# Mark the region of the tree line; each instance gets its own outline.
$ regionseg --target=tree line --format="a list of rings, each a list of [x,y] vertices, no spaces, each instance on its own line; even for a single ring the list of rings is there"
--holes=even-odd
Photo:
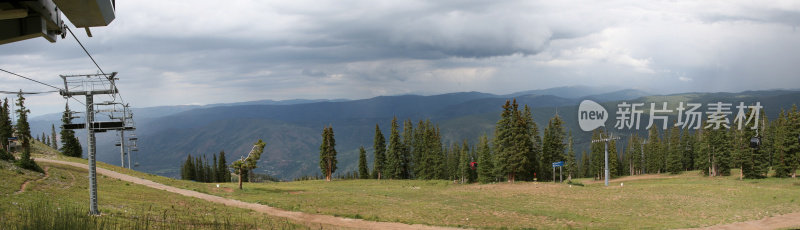
[[[215,154],[212,155],[211,162],[205,155],[194,157],[190,154],[188,155],[186,160],[181,167],[181,179],[186,180],[192,180],[198,182],[231,182],[231,174],[228,168],[225,157],[225,152],[220,150],[219,157]]]
[[[21,91],[17,95],[17,100],[16,104],[17,108],[14,112],[16,113],[18,119],[16,124],[12,124],[11,117],[11,112],[9,108],[9,102],[7,98],[4,100],[0,114],[0,142],[3,142],[0,145],[0,160],[3,160],[15,163],[18,167],[39,172],[44,172],[40,166],[31,158],[31,144],[32,138],[29,124],[26,118],[31,111],[25,107],[25,99]],[[19,144],[20,142],[21,153],[18,159],[6,149],[10,144],[9,138],[16,137]]]
[[[567,151],[568,145],[563,141],[567,138],[561,118],[557,115],[551,119],[541,137],[537,123],[533,122],[530,106],[520,107],[515,100],[504,103],[494,134],[494,138],[490,141],[488,135],[483,135],[474,146],[465,139],[459,143],[443,144],[439,126],[428,120],[420,120],[415,124],[410,120],[405,120],[401,131],[397,116],[391,121],[388,142],[376,123],[373,145],[373,159],[371,171],[367,165],[366,152],[363,146],[359,148],[359,159],[357,175],[353,173],[351,177],[381,179],[438,179],[458,181],[462,183],[470,183],[479,181],[485,183],[506,180],[512,182],[519,180],[548,180],[553,175],[550,171],[550,163],[568,159],[567,154],[575,151]],[[323,134],[323,143],[320,149],[321,170],[327,179],[335,171],[335,164],[321,164],[325,162],[335,162],[335,150],[331,152],[334,147],[332,127],[325,127]]]
[[[552,181],[555,176],[550,165],[554,162],[565,161],[564,169],[568,181],[573,177],[591,177],[599,180],[604,179],[604,160],[605,142],[591,143],[588,153],[584,150],[579,159],[575,152],[572,132],[566,132],[562,119],[556,114],[540,133],[537,123],[533,121],[530,107],[517,105],[516,100],[509,100],[504,104],[492,138],[482,135],[474,146],[465,140],[460,143],[443,144],[439,127],[428,120],[420,120],[416,125],[410,120],[404,120],[402,130],[396,117],[391,121],[388,142],[376,123],[373,145],[373,168],[369,168],[364,147],[360,146],[357,171],[349,172],[342,178],[403,179],[439,179],[459,181],[463,183],[479,182],[484,183],[503,181]],[[655,125],[650,128],[646,137],[640,137],[635,134],[626,137],[626,146],[618,145],[619,141],[613,140],[609,142],[609,166],[612,177],[650,173],[678,173],[697,169],[710,176],[729,176],[732,168],[742,168],[740,178],[765,178],[770,168],[776,170],[776,177],[794,177],[800,163],[800,114],[794,105],[791,111],[782,111],[778,119],[770,122],[761,110],[759,130],[728,128],[714,129],[710,127],[698,130],[681,130],[676,125],[662,133]],[[332,127],[324,127],[321,151],[321,169],[327,180],[335,170],[335,153]],[[596,129],[592,135],[592,140],[609,136],[603,129]],[[760,143],[757,148],[751,147],[750,141],[755,136]]]
[[[618,148],[617,141],[610,141],[609,146],[609,163],[612,176],[617,176],[662,173],[678,174],[684,171],[699,170],[706,176],[730,176],[732,168],[741,168],[739,178],[755,179],[766,178],[770,169],[775,170],[774,177],[795,177],[800,163],[800,115],[795,104],[790,111],[781,111],[777,120],[769,121],[762,110],[760,116],[758,130],[747,127],[740,129],[734,127],[706,128],[705,121],[699,130],[682,130],[675,126],[662,133],[655,125],[649,129],[646,137],[640,137],[635,134],[627,137],[627,146]],[[589,153],[583,152],[577,176],[602,179],[604,167],[603,153],[604,143],[593,143]],[[592,138],[595,139],[606,136],[603,130],[594,130]]]

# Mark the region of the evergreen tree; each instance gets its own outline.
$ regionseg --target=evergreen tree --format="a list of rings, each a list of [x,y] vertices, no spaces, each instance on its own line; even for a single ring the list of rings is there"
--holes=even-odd
[[[488,137],[484,134],[485,135],[481,136],[477,147],[478,151],[477,171],[478,179],[479,183],[490,183],[494,181],[495,176],[494,169],[494,165],[492,161],[492,155],[490,150]]]
[[[243,157],[239,160],[233,162],[230,166],[239,177],[238,181],[240,191],[242,188],[243,178],[247,178],[250,174],[249,171],[257,167],[257,163],[260,157],[264,150],[265,144],[260,138],[254,145],[250,152],[248,153],[247,158]]]
[[[696,142],[697,138],[693,135],[696,135],[688,130],[683,132],[683,136],[681,138],[682,148],[682,166],[683,170],[689,171],[694,169],[696,154],[695,147],[696,149]]]
[[[460,179],[460,183],[469,183],[469,169],[470,171],[469,165],[470,161],[468,151],[469,153],[469,147],[467,143],[466,139],[465,139],[461,148],[460,148],[458,170],[458,178]]]
[[[519,110],[515,99],[512,103],[507,100],[503,107],[500,120],[498,120],[495,130],[495,139],[496,157],[495,161],[498,174],[506,176],[507,180],[512,183],[516,180],[518,174],[524,173],[529,166],[530,161],[527,157],[532,149],[529,127]]]
[[[609,147],[608,145],[609,176],[612,178],[619,174],[619,170],[618,165],[619,167],[618,158],[618,152],[616,144],[617,142],[616,140],[612,140],[608,142]],[[605,162],[602,163],[605,165]],[[603,175],[605,175],[604,173],[603,171]]]
[[[394,117],[391,123],[389,143],[386,156],[385,176],[391,179],[401,179],[403,166],[402,167],[403,161],[402,159],[403,155],[404,147],[400,139],[400,135],[398,129],[397,117]]]
[[[385,169],[386,161],[385,155],[386,147],[385,139],[377,123],[375,129],[375,134],[373,148],[374,153],[372,177],[376,179],[382,179],[382,174]]]
[[[661,140],[659,132],[657,126],[650,126],[647,142],[645,145],[645,159],[646,163],[645,168],[648,173],[662,173],[661,162],[663,161],[661,156]]]
[[[320,168],[322,172],[325,176],[327,181],[331,181],[333,173],[335,173],[336,169],[337,161],[336,157],[337,153],[335,149],[335,139],[333,130],[331,126],[324,128],[322,135],[322,143],[320,147]]]
[[[221,182],[219,176],[220,175],[218,171],[217,157],[216,154],[213,154],[212,156],[212,160],[209,165],[209,172],[211,176],[211,178],[210,182]]]
[[[412,152],[414,143],[413,136],[413,124],[410,119],[404,122],[403,127],[403,133],[400,158],[400,170],[399,179],[410,179],[413,171],[412,167],[414,167],[413,161],[417,159],[413,159]]]
[[[60,132],[61,140],[61,148],[60,150],[63,155],[71,157],[75,157],[82,158],[82,147],[80,143],[73,130],[67,129],[62,128]],[[65,125],[71,124],[71,116],[72,112],[67,105],[62,115],[62,124]]]
[[[51,124],[51,128],[50,145],[52,148],[57,150],[58,149],[57,138],[55,130],[55,128],[54,124]]]
[[[195,159],[194,168],[195,174],[196,176],[195,181],[200,182],[205,182],[206,180],[206,176],[204,168],[203,159],[198,155]]]
[[[667,162],[667,170],[672,174],[679,174],[683,169],[683,160],[682,158],[683,154],[682,147],[680,144],[680,131],[677,126],[673,126],[669,133],[668,149]]]
[[[775,154],[773,158],[775,162],[774,164],[775,176],[781,178],[789,177],[791,174],[791,162],[792,158],[789,154],[787,146],[789,146],[787,142],[791,140],[790,134],[787,129],[787,116],[783,110],[779,114],[778,118],[775,122],[775,140],[773,146],[774,146]]]
[[[218,160],[217,165],[217,177],[220,183],[221,182],[231,182],[230,177],[230,173],[227,168],[227,166],[225,154],[224,150],[220,151]]]
[[[184,180],[196,180],[195,174],[196,175],[194,164],[191,155],[192,154],[189,154],[186,160],[182,166],[181,173],[182,171],[181,178]]]
[[[8,142],[8,138],[13,137],[13,127],[11,119],[11,115],[10,113],[8,100],[9,99],[5,98],[0,111],[0,148],[6,149]]]
[[[16,112],[18,116],[16,127],[17,135],[22,141],[22,153],[16,163],[18,167],[35,171],[39,172],[43,172],[40,166],[30,157],[31,151],[31,145],[30,141],[31,137],[30,128],[29,124],[27,120],[27,114],[31,112],[26,108],[24,103],[25,99],[22,94],[21,89],[18,95],[18,99],[16,104],[18,108]]]
[[[784,143],[787,148],[787,154],[790,160],[790,167],[792,178],[796,178],[796,173],[799,166],[800,168],[800,143],[798,139],[800,136],[800,113],[796,105],[793,105],[789,115],[787,117],[787,128],[786,133],[787,135],[786,140]]]
[[[592,177],[591,163],[590,158],[588,153],[584,150],[582,153],[581,158],[581,172],[579,175],[584,178],[588,177]]]
[[[360,179],[369,179],[369,175],[366,156],[366,151],[363,146],[360,146],[359,151],[359,169],[358,173]]]
[[[540,164],[545,164],[540,161],[542,154],[542,138],[539,133],[538,125],[533,119],[532,113],[530,107],[524,105],[523,115],[522,119],[527,126],[527,132],[523,135],[529,137],[529,139],[522,143],[524,147],[528,153],[527,156],[528,162],[524,167],[528,169],[526,173],[523,178],[527,180],[533,180],[535,175],[545,168]]]
[[[573,138],[571,130],[569,133],[568,140],[568,150],[566,158],[567,158],[565,163],[567,174],[567,181],[571,181],[573,175],[577,175],[578,171],[577,162],[576,164],[577,159],[575,153],[573,143]]]
[[[759,124],[760,133],[764,133],[757,136],[762,142],[757,148],[749,148],[749,139],[756,136],[756,131],[750,128],[746,128],[742,130],[745,140],[743,144],[745,157],[745,163],[742,164],[742,177],[750,179],[759,179],[767,177],[768,169],[769,157],[765,150],[766,145],[762,141],[769,139],[762,134],[767,134],[765,125],[763,123],[766,123],[766,118],[764,115],[762,110],[760,115],[761,121],[754,121],[757,122],[764,122]]]
[[[544,131],[544,136],[542,140],[542,165],[549,165],[555,162],[563,161],[565,157],[564,156],[565,149],[564,142],[564,131],[563,122],[557,114],[550,121]],[[547,180],[553,178],[552,171],[550,170],[542,170],[541,177],[542,179]]]
[[[461,148],[457,143],[456,145],[455,143],[451,145],[447,155],[447,171],[449,176],[448,176],[450,180],[458,180],[459,176],[459,163],[461,159]]]

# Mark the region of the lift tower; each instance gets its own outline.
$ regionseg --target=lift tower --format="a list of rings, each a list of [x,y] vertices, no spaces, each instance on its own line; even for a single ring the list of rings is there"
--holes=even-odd
[[[80,129],[87,128],[88,136],[89,183],[90,197],[90,215],[100,215],[97,202],[96,152],[96,145],[95,132],[104,132],[108,130],[118,129],[124,126],[123,122],[110,121],[98,122],[95,121],[94,100],[93,96],[96,95],[108,94],[115,95],[118,91],[114,83],[117,72],[109,74],[64,75],[59,76],[64,80],[65,88],[59,93],[66,98],[83,95],[85,96],[86,114],[86,124],[74,124],[66,125],[62,128],[69,129]]]

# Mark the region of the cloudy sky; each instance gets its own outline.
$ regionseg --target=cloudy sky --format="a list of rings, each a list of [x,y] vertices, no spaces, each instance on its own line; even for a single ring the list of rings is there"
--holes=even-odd
[[[119,71],[119,87],[126,101],[137,107],[184,104],[204,104],[268,99],[367,98],[375,96],[413,93],[426,95],[462,91],[477,91],[500,94],[526,90],[575,85],[599,85],[641,89],[662,93],[698,91],[734,91],[800,87],[800,1],[517,1],[408,0],[280,1],[171,1],[138,0],[118,2],[117,17],[109,27],[92,28],[94,37],[90,38],[80,29],[74,31],[106,72]],[[0,46],[0,67],[51,84],[62,84],[58,74],[97,73],[96,69],[72,37],[51,44],[40,38]],[[34,115],[61,111],[65,102],[57,94],[28,97]],[[0,72],[1,90],[45,90],[49,88]]]

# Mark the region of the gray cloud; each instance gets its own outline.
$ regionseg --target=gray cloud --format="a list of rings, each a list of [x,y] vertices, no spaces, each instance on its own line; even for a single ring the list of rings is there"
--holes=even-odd
[[[118,17],[109,27],[93,29],[94,37],[89,39],[81,30],[74,30],[106,71],[120,71],[120,88],[128,101],[137,106],[198,103],[202,104],[267,99],[316,98],[363,98],[381,95],[411,93],[431,94],[458,91],[476,91],[500,93],[568,85],[611,85],[664,92],[757,90],[800,87],[800,67],[793,62],[800,59],[800,34],[796,28],[800,23],[800,6],[794,1],[749,2],[745,1],[439,1],[275,1],[237,0],[222,4],[211,1],[163,1],[144,0],[120,2],[117,9]],[[95,73],[95,68],[71,37],[51,44],[40,38],[0,46],[0,67],[53,84],[59,84],[58,74]],[[60,110],[58,95],[32,97],[34,114]],[[5,90],[45,88],[17,78],[0,74]]]

